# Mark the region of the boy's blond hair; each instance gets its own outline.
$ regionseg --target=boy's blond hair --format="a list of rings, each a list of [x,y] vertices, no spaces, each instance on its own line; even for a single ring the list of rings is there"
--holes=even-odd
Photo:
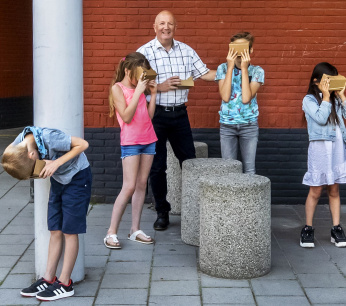
[[[17,145],[9,145],[4,151],[1,163],[5,171],[16,179],[23,180],[29,179],[32,174],[34,168],[35,160],[30,159],[28,154],[28,150],[26,145],[21,143]]]

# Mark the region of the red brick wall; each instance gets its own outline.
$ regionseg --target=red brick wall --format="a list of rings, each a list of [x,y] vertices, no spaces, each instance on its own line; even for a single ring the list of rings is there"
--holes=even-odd
[[[346,75],[346,0],[314,1],[277,1],[273,0],[211,1],[207,0],[193,1],[180,0],[170,1],[116,1],[84,0],[84,39],[85,127],[106,127],[117,126],[116,120],[108,117],[108,86],[116,66],[122,57],[152,39],[155,35],[152,27],[155,16],[162,10],[167,9],[174,13],[178,22],[177,38],[194,48],[209,68],[214,69],[226,59],[230,35],[242,30],[250,31],[256,37],[252,59],[252,63],[263,67],[266,73],[265,84],[260,90],[258,97],[260,112],[259,123],[261,128],[299,128],[303,126],[301,104],[314,65],[322,61],[327,61],[336,66],[341,74]],[[196,128],[218,128],[218,111],[221,101],[216,83],[198,81],[194,89],[190,91],[188,106],[191,125]]]
[[[32,7],[32,1],[26,0],[1,0],[0,3],[0,98],[4,98],[28,96],[32,96],[32,88],[33,84],[32,79]]]

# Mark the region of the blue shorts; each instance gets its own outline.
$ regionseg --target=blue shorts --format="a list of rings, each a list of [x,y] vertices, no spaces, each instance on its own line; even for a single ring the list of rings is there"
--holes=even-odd
[[[47,218],[48,228],[49,231],[61,231],[66,234],[79,234],[86,233],[86,217],[91,196],[91,188],[92,178],[90,166],[74,175],[70,183],[64,185],[58,182],[51,177],[51,186],[48,205],[48,214]]]
[[[124,159],[125,157],[138,155],[143,154],[154,155],[156,154],[155,150],[156,146],[156,142],[153,142],[153,143],[145,145],[131,145],[121,146],[121,158]]]

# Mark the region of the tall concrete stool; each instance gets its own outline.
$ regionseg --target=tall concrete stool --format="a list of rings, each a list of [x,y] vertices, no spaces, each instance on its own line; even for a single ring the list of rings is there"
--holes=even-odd
[[[243,279],[259,277],[266,274],[270,271],[271,259],[271,219],[270,180],[262,176],[246,174],[232,174],[223,177],[215,176],[201,179],[201,187],[202,193],[201,197],[200,230],[200,267],[201,271],[212,276],[233,279]]]
[[[181,214],[181,205],[182,183],[182,172],[178,160],[175,156],[171,146],[169,142],[167,142],[167,172],[166,170],[167,176],[167,200],[171,205],[171,214]],[[196,153],[196,158],[208,158],[208,147],[206,143],[200,142],[194,142]]]
[[[198,158],[200,159],[187,160],[183,162],[182,171],[182,197],[181,220],[181,235],[184,242],[191,245],[200,246],[200,192],[199,188],[200,182],[200,178],[205,177],[213,176],[217,177],[222,175],[226,175],[230,173],[242,173],[242,163],[238,160],[215,158]]]

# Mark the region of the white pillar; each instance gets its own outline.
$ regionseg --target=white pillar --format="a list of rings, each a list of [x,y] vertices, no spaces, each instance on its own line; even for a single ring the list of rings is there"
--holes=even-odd
[[[83,117],[83,13],[82,0],[33,0],[33,56],[34,86],[34,122],[35,126],[57,128],[74,136],[83,137],[84,124]],[[48,253],[49,233],[47,229],[47,208],[50,183],[48,179],[44,180],[35,180],[35,269],[37,277],[41,277],[45,272]],[[72,280],[79,281],[84,278],[84,236],[79,235],[80,248],[76,264],[72,274]]]

